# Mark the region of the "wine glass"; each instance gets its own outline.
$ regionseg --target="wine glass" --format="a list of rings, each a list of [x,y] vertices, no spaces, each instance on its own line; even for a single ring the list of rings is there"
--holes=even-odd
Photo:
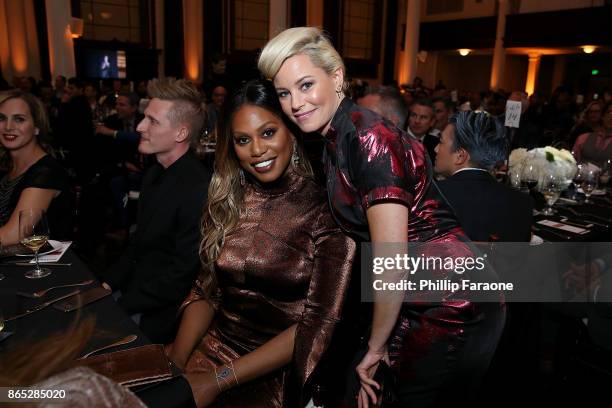
[[[512,188],[519,190],[521,189],[521,173],[515,170],[513,170],[509,172],[508,177],[509,183]]]
[[[2,246],[2,242],[0,240],[0,254],[4,253],[3,252]],[[0,274],[0,281],[4,279],[5,277],[5,275],[1,273]],[[0,311],[1,313],[1,309]]]
[[[593,203],[590,199],[591,194],[597,187],[598,182],[600,173],[598,170],[592,168],[588,168],[583,171],[581,183],[581,187],[586,197],[585,203]]]
[[[526,164],[523,168],[521,174],[521,185],[522,189],[526,189],[530,191],[537,186],[538,182],[538,177],[537,172],[535,166],[530,164]]]
[[[612,175],[612,159],[607,159],[605,163],[603,163],[602,170],[600,176],[600,181],[602,185],[607,185]]]
[[[36,268],[25,273],[25,277],[34,279],[45,277],[51,274],[50,270],[45,268],[41,268],[39,264],[38,255],[39,249],[47,243],[49,236],[49,229],[45,210],[39,209],[26,209],[19,212],[19,236],[21,244],[25,246],[34,252]]]
[[[546,207],[542,213],[542,214],[546,216],[550,216],[556,213],[556,212],[552,207],[559,197],[562,189],[562,184],[558,178],[551,174],[544,178],[540,191],[543,195],[546,201]]]

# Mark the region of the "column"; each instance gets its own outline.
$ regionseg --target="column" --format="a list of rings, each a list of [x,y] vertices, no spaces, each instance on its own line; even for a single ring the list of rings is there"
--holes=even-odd
[[[269,29],[268,38],[271,39],[279,33],[287,28],[288,28],[287,10],[287,6],[288,0],[270,0],[269,7]]]
[[[399,84],[410,84],[416,75],[417,69],[417,57],[419,42],[420,14],[420,0],[407,0],[406,21],[406,26],[404,42],[405,46],[404,52],[402,53],[399,66],[398,79]]]
[[[36,31],[36,25],[32,0],[17,1],[11,0],[0,0],[0,33],[0,61],[5,78],[10,82],[13,76],[32,76],[39,79],[41,75],[40,71],[39,52],[38,41]]]
[[[533,53],[528,55],[529,61],[525,91],[529,95],[534,94],[539,68],[541,55],[538,53]]]
[[[323,0],[307,0],[307,26],[323,27]]]
[[[184,37],[185,78],[200,84],[203,80],[204,69],[203,26],[203,5],[201,0],[183,0],[183,15]]]
[[[165,77],[165,60],[164,56],[165,40],[164,12],[164,0],[155,0],[154,6],[155,8],[155,36],[156,40],[154,45],[157,50],[159,50],[158,57],[158,77],[161,78]]]
[[[23,2],[25,21],[26,21],[27,41],[28,47],[27,51],[28,57],[28,69],[29,75],[31,75],[38,79],[41,79],[41,73],[40,56],[36,21],[33,0],[26,0]]]
[[[71,16],[71,0],[46,0],[45,5],[46,10],[48,41],[50,64],[50,68],[52,79],[58,75],[65,75],[67,78],[76,76],[76,70],[73,41],[70,30]]]
[[[508,4],[506,0],[498,0],[498,15],[495,46],[493,57],[491,77],[490,80],[490,88],[495,90],[501,87],[501,83],[503,80],[505,60],[505,51],[503,43],[505,32],[505,28],[507,9]]]
[[[0,0],[0,63],[2,70],[2,74],[5,79],[10,83],[13,76],[13,71],[11,62],[10,51],[10,46],[7,27],[7,21],[5,0]]]

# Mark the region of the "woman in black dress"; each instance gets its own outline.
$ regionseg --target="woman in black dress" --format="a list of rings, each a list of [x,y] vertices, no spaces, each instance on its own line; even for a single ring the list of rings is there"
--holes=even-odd
[[[13,90],[0,93],[0,169],[5,173],[0,176],[0,239],[3,244],[10,244],[19,242],[18,226],[19,222],[19,212],[24,209],[37,208],[47,210],[52,237],[60,239],[68,238],[71,227],[71,215],[70,184],[68,176],[64,170],[50,154],[51,148],[45,141],[49,130],[47,114],[40,100],[32,95],[18,90]]]

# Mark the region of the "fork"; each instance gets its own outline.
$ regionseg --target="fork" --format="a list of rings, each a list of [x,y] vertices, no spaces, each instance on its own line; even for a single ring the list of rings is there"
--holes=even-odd
[[[91,279],[82,282],[70,284],[61,285],[52,287],[42,290],[37,291],[30,294],[30,293],[23,292],[19,292],[20,295],[27,297],[36,298],[40,298],[42,297],[50,291],[55,289],[62,288],[77,286],[85,286],[90,284],[94,282],[94,281],[95,280]]]

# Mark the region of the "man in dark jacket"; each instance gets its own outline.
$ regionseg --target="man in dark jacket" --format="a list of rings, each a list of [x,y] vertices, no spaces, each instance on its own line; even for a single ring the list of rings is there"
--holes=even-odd
[[[211,174],[192,154],[189,149],[191,139],[199,135],[204,124],[203,106],[199,94],[193,85],[183,80],[152,80],[149,85],[149,93],[152,99],[145,111],[145,117],[136,128],[141,135],[139,146],[139,153],[155,155],[158,162],[149,169],[144,176],[139,202],[137,231],[127,251],[116,266],[110,269],[105,280],[116,294],[119,304],[139,325],[144,333],[154,342],[170,342],[174,337],[177,325],[176,315],[179,306],[190,290],[198,274],[200,263],[198,250],[200,237],[199,222]]]
[[[451,205],[462,227],[472,241],[507,241],[514,242],[529,241],[531,233],[532,213],[533,204],[530,197],[496,181],[489,171],[505,161],[508,153],[509,143],[502,123],[484,112],[459,112],[451,118],[450,123],[444,130],[436,150],[435,171],[447,177],[439,183],[440,188]]]

